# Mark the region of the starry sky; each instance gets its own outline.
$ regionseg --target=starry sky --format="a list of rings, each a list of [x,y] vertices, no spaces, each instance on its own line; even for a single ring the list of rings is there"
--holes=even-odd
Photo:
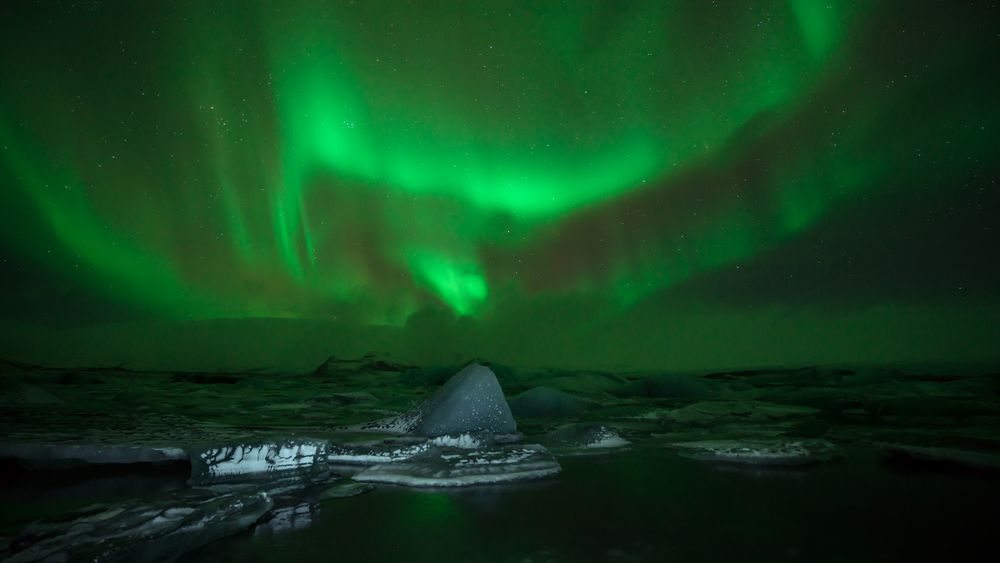
[[[322,321],[359,342],[378,332],[381,346],[407,356],[490,355],[513,362],[699,366],[810,362],[996,358],[1000,319],[1000,258],[998,6],[990,2],[795,0],[747,2],[615,1],[319,1],[191,0],[136,2],[12,0],[0,7],[0,318],[7,333],[42,335],[83,327],[267,319]]]

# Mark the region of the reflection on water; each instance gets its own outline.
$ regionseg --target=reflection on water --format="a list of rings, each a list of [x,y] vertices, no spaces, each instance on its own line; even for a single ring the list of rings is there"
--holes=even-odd
[[[298,504],[277,511],[272,520],[251,532],[222,540],[190,554],[185,561],[278,561],[335,559],[339,561],[666,561],[897,561],[932,558],[974,560],[987,551],[1000,511],[1000,482],[992,475],[896,471],[875,453],[855,452],[843,461],[790,470],[706,463],[681,458],[670,452],[641,450],[597,458],[564,458],[561,476],[541,482],[463,490],[416,490],[387,486],[357,497]]]
[[[256,526],[253,530],[254,536],[263,536],[287,533],[304,529],[312,524],[313,520],[318,514],[319,506],[309,502],[304,502],[294,506],[282,507],[274,509],[269,520]]]

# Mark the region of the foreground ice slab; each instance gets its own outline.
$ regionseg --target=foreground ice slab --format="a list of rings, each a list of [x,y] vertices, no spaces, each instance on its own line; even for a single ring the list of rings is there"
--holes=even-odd
[[[326,441],[310,440],[291,440],[279,443],[246,444],[198,449],[190,451],[192,470],[190,482],[193,485],[208,485],[247,480],[276,478],[296,475],[301,476],[319,475],[326,471],[327,445]]]
[[[272,507],[272,501],[266,493],[258,492],[215,495],[201,491],[187,491],[150,500],[135,501],[114,505],[94,505],[57,521],[40,521],[31,524],[11,542],[7,553],[0,552],[0,557],[12,562],[33,561],[171,561],[204,544],[246,529]]]
[[[416,410],[392,419],[377,421],[360,426],[359,430],[411,433],[427,437],[433,437],[483,431],[499,434],[516,434],[517,426],[496,376],[490,368],[473,362],[451,378]]]
[[[809,464],[832,460],[840,456],[839,448],[825,440],[818,439],[798,440],[776,439],[754,439],[750,440],[713,440],[682,442],[670,444],[681,451],[682,455],[695,459],[713,461],[762,465],[779,465],[784,466]]]
[[[420,487],[454,487],[504,483],[546,477],[559,473],[561,468],[557,460],[540,444],[507,446],[484,450],[466,450],[433,447],[421,454],[404,461],[373,466],[355,475],[353,479],[361,482],[384,483]]]

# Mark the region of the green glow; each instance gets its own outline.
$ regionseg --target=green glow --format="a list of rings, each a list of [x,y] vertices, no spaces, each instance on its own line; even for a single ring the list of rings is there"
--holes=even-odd
[[[29,255],[44,255],[39,240],[55,239],[82,267],[49,263],[94,290],[182,317],[237,316],[348,317],[357,321],[401,324],[416,309],[443,304],[459,315],[491,319],[504,292],[611,296],[620,308],[733,263],[745,262],[813,228],[832,210],[875,189],[896,171],[890,160],[870,158],[885,136],[908,122],[892,113],[893,106],[925,108],[918,80],[892,75],[895,87],[877,87],[863,69],[869,58],[855,30],[878,6],[848,1],[779,0],[757,3],[610,2],[534,3],[383,3],[229,2],[215,13],[196,1],[174,3],[169,11],[146,7],[143,34],[117,29],[113,47],[103,42],[111,15],[100,11],[80,24],[79,55],[68,53],[54,32],[16,37],[24,56],[2,70],[2,164],[18,192],[44,220],[11,242]],[[633,209],[631,199],[680,191],[686,194],[661,208]],[[966,127],[946,150],[982,154],[981,141]],[[936,137],[935,127],[955,119],[942,117],[905,137],[916,145]],[[973,100],[960,116],[987,115],[988,100]],[[594,242],[559,239],[570,224]],[[614,214],[617,206],[656,221]],[[949,68],[945,55],[927,68]]]
[[[816,58],[820,58],[829,54],[839,36],[838,3],[819,0],[790,0],[790,4],[801,29],[804,40],[811,55]]]
[[[44,179],[36,175],[42,167],[28,156],[18,152],[4,124],[0,121],[0,142],[4,146],[9,165],[21,181],[48,222],[47,226],[55,237],[77,259],[72,265],[51,263],[51,267],[68,269],[96,290],[109,292],[122,299],[150,304],[169,315],[194,305],[208,312],[214,310],[208,301],[179,284],[177,274],[170,264],[147,252],[132,242],[131,237],[114,229],[101,219],[88,202],[85,187],[72,176],[54,174]],[[102,275],[95,278],[86,274],[80,264],[102,264]],[[44,259],[51,254],[51,249],[47,249],[39,255]]]
[[[411,259],[411,265],[416,279],[434,291],[456,312],[461,315],[467,315],[473,313],[478,305],[484,301],[488,294],[487,284],[482,274],[476,271],[474,265],[470,264],[463,266],[456,265],[446,258],[429,254],[415,253]]]

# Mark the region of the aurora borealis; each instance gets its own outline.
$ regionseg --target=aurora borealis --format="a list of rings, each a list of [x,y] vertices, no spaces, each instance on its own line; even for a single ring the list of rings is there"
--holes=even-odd
[[[471,353],[494,351],[515,361],[526,346],[533,362],[617,349],[625,357],[694,364],[807,360],[818,350],[833,349],[821,359],[914,359],[932,342],[948,341],[930,357],[989,356],[1000,315],[997,216],[998,73],[995,5],[798,0],[766,2],[252,2],[234,1],[5,3],[1,9],[0,124],[0,243],[5,291],[0,316],[11,322],[90,324],[260,318],[321,319],[357,328],[384,325],[429,331],[402,348],[441,347]],[[759,332],[774,331],[761,353]]]

